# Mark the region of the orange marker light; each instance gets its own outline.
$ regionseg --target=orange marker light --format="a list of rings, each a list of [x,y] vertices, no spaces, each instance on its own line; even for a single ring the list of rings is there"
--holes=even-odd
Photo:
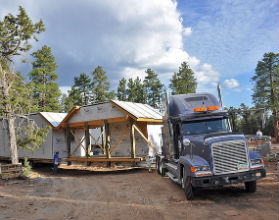
[[[207,107],[207,109],[208,111],[217,110],[219,109],[219,106],[211,106]]]
[[[191,166],[191,172],[194,173],[195,173],[195,167],[193,166]]]
[[[264,164],[264,159],[262,157],[261,162],[262,160],[262,164]]]
[[[198,108],[194,108],[194,112],[198,112],[205,111],[205,107],[196,107]]]

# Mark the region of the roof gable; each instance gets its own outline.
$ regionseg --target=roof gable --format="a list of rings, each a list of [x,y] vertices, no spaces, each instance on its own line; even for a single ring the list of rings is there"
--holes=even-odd
[[[39,113],[53,128],[57,128],[63,120],[68,114],[67,113],[63,113],[47,112],[41,112]]]

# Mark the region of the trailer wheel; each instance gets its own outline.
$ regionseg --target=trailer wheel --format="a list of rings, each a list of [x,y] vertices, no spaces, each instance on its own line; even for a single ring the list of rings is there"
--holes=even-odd
[[[184,167],[183,168],[183,174],[182,183],[182,187],[184,190],[185,195],[187,200],[193,200],[194,198],[194,192],[191,182],[191,177],[186,175]]]
[[[251,193],[257,192],[256,191],[256,181],[253,181],[249,182],[245,182],[245,188],[246,192]]]

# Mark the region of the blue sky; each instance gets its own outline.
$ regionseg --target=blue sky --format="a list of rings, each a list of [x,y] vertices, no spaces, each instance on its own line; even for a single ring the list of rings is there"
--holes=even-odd
[[[184,49],[192,56],[198,57],[201,62],[205,62],[212,65],[215,71],[219,72],[220,76],[219,80],[223,85],[224,104],[228,106],[232,105],[237,106],[242,102],[251,105],[252,84],[251,79],[258,61],[262,59],[264,52],[279,52],[279,6],[278,1],[269,0],[265,1],[252,0],[242,1],[233,0],[229,1],[213,0],[188,0],[186,1],[178,1],[178,9],[183,19],[183,26],[187,27],[191,27],[192,33],[183,39]],[[236,79],[239,85],[233,88],[223,83],[227,79]]]
[[[26,75],[32,69],[30,53],[39,49],[44,45],[51,46],[58,66],[57,71],[59,77],[58,82],[62,90],[66,91],[73,83],[73,78],[83,72],[90,73],[98,65],[102,65],[107,73],[112,89],[116,89],[119,79],[140,76],[143,80],[146,68],[152,68],[158,73],[162,82],[167,86],[172,75],[178,68],[183,61],[187,61],[195,72],[198,83],[198,91],[216,93],[216,84],[221,83],[224,105],[238,107],[242,102],[251,106],[252,85],[250,80],[253,75],[257,63],[262,57],[265,52],[279,52],[279,5],[278,0],[182,0],[175,1],[171,0],[132,0],[128,1],[122,0],[109,1],[85,0],[80,1],[70,0],[44,0],[40,1],[34,0],[23,1],[9,0],[0,0],[0,20],[8,13],[17,14],[19,4],[24,7],[34,22],[41,18],[46,26],[46,32],[39,35],[39,43],[34,42],[32,50],[23,56],[29,60],[26,64],[16,62],[16,69]]]

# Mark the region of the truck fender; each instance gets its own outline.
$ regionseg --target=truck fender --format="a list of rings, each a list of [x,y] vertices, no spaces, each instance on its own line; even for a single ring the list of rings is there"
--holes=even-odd
[[[249,159],[251,160],[256,159],[260,159],[263,157],[261,155],[256,152],[252,150],[247,151],[249,152]]]
[[[195,176],[191,171],[191,166],[197,166],[208,165],[208,162],[203,158],[199,156],[195,155],[192,156],[194,157],[190,157],[189,155],[185,156],[180,157],[179,162],[179,178],[181,179],[183,176],[183,166],[184,168],[187,176]]]

